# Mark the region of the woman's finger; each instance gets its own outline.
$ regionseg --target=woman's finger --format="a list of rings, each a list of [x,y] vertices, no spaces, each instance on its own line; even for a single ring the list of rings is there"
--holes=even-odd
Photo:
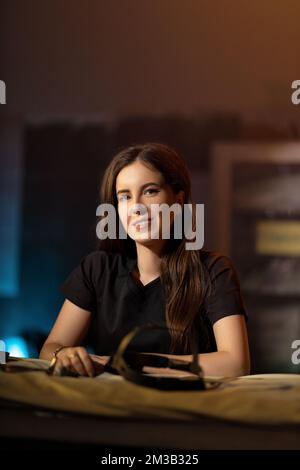
[[[87,374],[87,372],[78,354],[73,354],[69,356],[72,367],[79,375],[86,376]]]
[[[110,357],[111,356],[100,356],[91,354],[90,356],[94,362],[96,362],[104,365],[109,361]]]
[[[87,375],[90,375],[88,376],[93,377],[95,374],[94,366],[92,361],[90,357],[85,348],[77,348],[77,353],[86,371]]]
[[[62,369],[65,368],[63,367],[68,368],[69,364],[70,364],[68,360],[65,358],[58,358],[57,360],[54,368],[53,375],[61,375]]]
[[[62,364],[62,368],[68,369],[71,370],[71,362],[69,358],[69,357],[64,356],[61,360]]]

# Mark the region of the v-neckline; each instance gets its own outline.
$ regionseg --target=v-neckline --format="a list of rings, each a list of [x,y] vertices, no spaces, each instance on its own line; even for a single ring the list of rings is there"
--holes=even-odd
[[[148,282],[149,283],[143,284],[142,282],[138,277],[134,275],[134,270],[129,273],[133,281],[134,282],[138,285],[143,288],[145,288],[153,283],[159,279],[160,279],[160,276],[157,277]]]
[[[132,285],[138,289],[139,290],[147,290],[153,286],[160,282],[160,276],[156,277],[146,284],[143,284],[134,274],[134,272],[137,268],[137,260],[135,259],[128,259],[127,265],[128,267],[128,277],[130,280]]]

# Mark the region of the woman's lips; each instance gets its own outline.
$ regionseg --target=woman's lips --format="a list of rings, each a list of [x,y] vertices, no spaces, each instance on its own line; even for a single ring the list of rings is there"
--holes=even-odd
[[[139,221],[134,221],[131,225],[135,227],[138,225],[143,225],[141,226],[148,224],[149,224],[152,219],[152,218],[148,219],[143,219]]]

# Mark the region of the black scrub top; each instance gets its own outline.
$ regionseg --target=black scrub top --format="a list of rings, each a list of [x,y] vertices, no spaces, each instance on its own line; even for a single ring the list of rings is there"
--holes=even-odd
[[[119,253],[108,252],[101,250],[88,253],[69,275],[65,281],[60,287],[60,291],[66,299],[83,309],[90,311],[92,315],[89,338],[96,355],[110,355],[115,352],[123,336],[136,326],[152,323],[165,327],[165,330],[150,330],[139,333],[128,347],[128,351],[145,352],[170,353],[170,334],[166,328],[165,313],[165,299],[163,287],[159,277],[144,285],[131,274],[136,266],[136,259],[130,258]],[[211,352],[217,350],[212,326],[217,321],[226,316],[239,314],[244,315],[247,321],[247,315],[236,271],[229,257],[218,252],[201,249],[201,260],[206,267],[214,286],[213,294],[206,296],[199,310],[202,320],[198,335],[198,344],[199,352]]]

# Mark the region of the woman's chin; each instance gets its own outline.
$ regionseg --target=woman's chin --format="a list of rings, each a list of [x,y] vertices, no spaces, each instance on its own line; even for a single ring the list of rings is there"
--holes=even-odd
[[[150,234],[147,238],[147,235],[143,235],[139,236],[132,237],[132,238],[136,243],[145,244],[152,244],[158,241],[157,239],[154,239],[150,237]]]
[[[151,240],[156,240],[159,238],[158,235],[158,231],[152,231],[149,229],[133,229],[128,232],[128,234],[132,239],[137,240],[146,240],[144,241]]]
[[[159,242],[159,238],[157,235],[152,236],[150,231],[148,232],[144,231],[146,232],[142,232],[136,233],[138,232],[128,234],[132,240],[136,242],[137,243],[144,245],[151,245],[156,243]]]

